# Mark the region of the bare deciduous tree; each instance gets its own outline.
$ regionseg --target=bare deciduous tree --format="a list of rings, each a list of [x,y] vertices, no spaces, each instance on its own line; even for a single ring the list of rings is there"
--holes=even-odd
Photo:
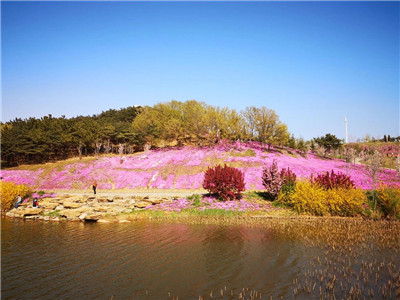
[[[146,143],[144,146],[144,150],[145,152],[149,151],[151,147],[150,143]]]
[[[110,140],[108,138],[107,143],[104,144],[104,149],[106,154],[108,154],[112,148],[110,144]]]
[[[79,158],[80,161],[82,158],[82,146],[81,142],[79,142],[79,146],[77,147]]]
[[[96,142],[95,145],[95,153],[98,159],[100,151],[100,150],[102,146],[102,143],[100,142]]]
[[[319,156],[325,156],[326,151],[325,147],[321,146],[317,144],[315,144],[314,147],[314,152]]]
[[[118,148],[118,152],[120,156],[120,163],[122,164],[124,160],[123,155],[122,157],[124,150],[124,145],[120,143]]]
[[[373,193],[374,209],[374,213],[376,210],[376,201],[375,192],[377,187],[377,183],[378,175],[382,165],[382,159],[381,154],[377,151],[375,150],[373,154],[368,156],[367,161],[368,170],[368,174],[372,180]]]

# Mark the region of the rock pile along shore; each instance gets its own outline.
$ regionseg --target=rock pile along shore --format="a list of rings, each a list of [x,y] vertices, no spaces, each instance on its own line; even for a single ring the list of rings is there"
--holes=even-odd
[[[40,208],[33,207],[31,202],[21,204],[18,208],[14,208],[6,213],[6,217],[17,218],[42,220],[47,221],[75,221],[98,222],[107,222],[107,219],[111,218],[123,213],[130,213],[134,210],[143,210],[145,207],[179,199],[177,196],[160,197],[148,196],[120,195],[83,195],[79,196],[64,194],[66,195],[59,195],[54,198],[44,198],[39,200]]]

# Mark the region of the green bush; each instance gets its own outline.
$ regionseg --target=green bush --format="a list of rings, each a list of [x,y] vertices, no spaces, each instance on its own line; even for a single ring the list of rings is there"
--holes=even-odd
[[[188,197],[186,198],[190,201],[192,201],[194,207],[199,207],[201,205],[200,200],[200,195],[196,194]]]

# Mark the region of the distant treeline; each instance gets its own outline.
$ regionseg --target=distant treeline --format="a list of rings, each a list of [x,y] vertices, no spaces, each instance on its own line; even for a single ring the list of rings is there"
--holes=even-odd
[[[120,143],[135,145],[136,137],[131,126],[133,121],[140,111],[139,107],[130,107],[118,110],[109,110],[98,115],[88,116],[81,116],[69,119],[64,116],[59,118],[55,118],[50,115],[41,118],[17,119],[1,124],[1,158],[3,166],[13,166],[28,163],[39,163],[67,158],[80,155],[90,155],[95,153],[99,150],[106,152],[114,152],[118,151],[117,146]]]
[[[287,145],[289,140],[289,133],[286,125],[280,121],[278,115],[272,110],[265,107],[248,107],[239,113],[233,109],[217,107],[193,100],[184,102],[174,101],[156,104],[152,107],[130,107],[118,110],[109,110],[98,115],[70,118],[55,118],[50,115],[42,118],[17,119],[1,124],[1,156],[2,164],[6,167],[29,163],[39,163],[83,155],[90,155],[102,153],[132,153],[143,149],[145,145],[156,147],[193,144],[198,145],[211,145],[222,139],[247,141],[252,140],[260,141],[266,145]]]

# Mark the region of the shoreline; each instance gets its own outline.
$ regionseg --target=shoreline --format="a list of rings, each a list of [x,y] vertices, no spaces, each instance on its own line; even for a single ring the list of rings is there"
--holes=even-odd
[[[224,223],[228,224],[265,223],[273,220],[292,221],[319,220],[354,220],[375,220],[364,216],[349,217],[331,216],[317,216],[305,214],[299,214],[287,208],[276,207],[269,201],[251,198],[249,193],[244,193],[246,200],[240,201],[247,205],[252,205],[250,209],[228,210],[208,207],[202,210],[193,204],[191,208],[177,211],[167,211],[160,208],[165,204],[176,203],[183,199],[186,201],[195,195],[203,196],[208,194],[205,190],[176,190],[142,189],[128,190],[102,190],[95,195],[89,190],[50,190],[45,193],[57,193],[52,197],[39,199],[40,208],[33,208],[30,202],[24,204],[18,208],[14,208],[1,216],[5,217],[55,222],[73,221],[80,222],[115,223],[133,222],[143,220],[180,222],[187,223]],[[232,201],[227,201],[228,204],[236,204]],[[217,205],[225,203],[216,201]],[[394,219],[390,221],[399,222]],[[258,206],[262,209],[257,210]]]

